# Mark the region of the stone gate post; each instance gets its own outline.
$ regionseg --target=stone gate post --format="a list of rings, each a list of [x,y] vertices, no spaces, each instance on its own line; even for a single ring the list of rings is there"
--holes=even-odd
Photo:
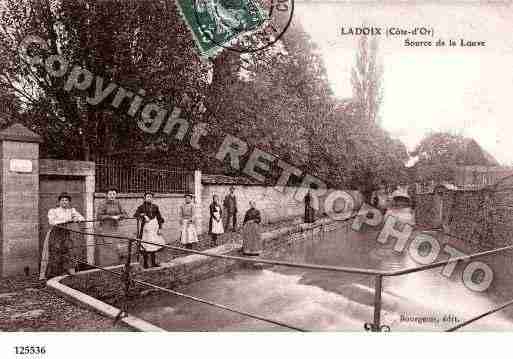
[[[20,124],[15,124],[0,132],[0,156],[1,160],[0,185],[0,277],[22,274],[26,272],[37,273],[39,269],[39,209],[38,205],[39,199],[39,145],[41,137]]]
[[[198,232],[199,234],[201,232],[202,224],[201,216],[202,210],[202,203],[201,205],[202,199],[202,188],[201,179],[202,175],[201,171],[197,170],[195,171],[194,172],[194,201],[196,209],[198,215],[196,219]]]

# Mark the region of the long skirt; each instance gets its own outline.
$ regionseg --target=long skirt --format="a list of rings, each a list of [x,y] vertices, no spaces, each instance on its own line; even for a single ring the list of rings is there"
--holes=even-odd
[[[161,250],[163,247],[153,244],[159,244],[163,245],[166,244],[164,239],[161,235],[157,234],[159,227],[158,222],[155,217],[148,222],[144,225],[142,233],[142,241],[150,243],[141,243],[142,249],[146,252],[155,252]]]
[[[441,196],[435,195],[433,199],[433,228],[442,228],[443,226],[443,200]]]
[[[246,255],[259,255],[262,250],[262,241],[260,235],[260,225],[254,222],[249,222],[244,225],[242,230],[243,244],[243,253]]]
[[[128,238],[133,237],[132,229],[125,228],[128,226],[123,226],[112,220],[106,220],[101,222],[99,226],[95,230],[98,235],[95,236],[95,262],[101,266],[109,266],[121,264],[128,253],[128,240],[117,238],[110,238],[109,235],[114,236],[124,236]]]
[[[194,243],[198,242],[198,238],[196,228],[194,221],[190,221],[190,220],[186,219],[182,220],[182,225],[181,236],[180,240],[182,244],[187,244]]]
[[[76,263],[73,259],[76,253],[74,249],[73,241],[69,231],[61,228],[51,227],[46,234],[43,246],[40,270],[40,279],[42,280],[65,274],[66,271],[76,267]]]
[[[311,223],[315,222],[315,211],[313,207],[309,206],[305,206],[305,215],[304,222],[307,223]]]
[[[216,220],[215,216],[214,218],[213,216],[211,219],[211,233],[216,234],[223,234],[224,232],[224,228],[222,219]]]

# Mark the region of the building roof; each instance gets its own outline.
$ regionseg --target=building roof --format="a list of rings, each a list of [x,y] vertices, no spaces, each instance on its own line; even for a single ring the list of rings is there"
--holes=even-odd
[[[463,138],[464,147],[463,156],[462,160],[464,165],[472,165],[495,166],[500,166],[499,162],[490,154],[481,147],[477,142],[477,141],[471,138]]]
[[[38,142],[38,143],[42,142],[42,138],[39,135],[25,127],[23,124],[15,123],[1,131],[0,132],[0,140],[5,140],[25,142]]]

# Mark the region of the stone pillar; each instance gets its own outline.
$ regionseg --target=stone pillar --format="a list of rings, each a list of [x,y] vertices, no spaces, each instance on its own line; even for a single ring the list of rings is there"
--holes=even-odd
[[[27,271],[31,273],[37,273],[39,269],[39,146],[41,137],[19,124],[15,124],[0,132],[0,155],[2,167],[0,185],[0,216],[1,220],[0,231],[0,277],[24,274]]]
[[[94,218],[94,205],[95,183],[95,175],[93,171],[93,174],[87,175],[85,177],[85,213],[83,214],[86,219],[90,219]],[[87,257],[87,262],[90,264],[95,264],[94,258],[95,256],[95,240],[94,236],[90,235],[86,237],[87,251],[86,249]],[[90,233],[94,233],[94,222],[87,222],[86,224],[87,232]]]
[[[198,233],[198,234],[202,232],[202,203],[201,205],[202,199],[202,189],[201,178],[202,176],[201,171],[197,170],[195,171],[194,172],[194,198],[197,216],[196,217],[196,225]]]
[[[201,171],[197,170],[195,171],[194,172],[194,193],[195,203],[197,204],[201,204],[202,197],[201,199],[201,196],[202,192],[201,175],[202,177]]]

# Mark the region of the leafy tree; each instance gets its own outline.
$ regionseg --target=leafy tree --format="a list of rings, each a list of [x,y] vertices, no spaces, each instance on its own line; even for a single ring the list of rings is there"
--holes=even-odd
[[[4,87],[0,87],[0,126],[4,127],[8,125],[17,121],[21,121],[20,110],[21,112],[20,102],[14,93],[8,88]]]
[[[469,166],[473,165],[488,166],[497,165],[497,162],[482,149],[475,140],[458,135],[444,132],[437,132],[426,135],[412,152],[412,156],[418,156],[419,159],[414,168],[414,179],[421,182],[435,180],[453,181],[457,166]]]
[[[358,49],[356,57],[356,63],[352,71],[351,78],[353,89],[353,98],[360,107],[361,119],[369,123],[373,123],[378,122],[379,116],[379,108],[381,104],[383,95],[382,81],[383,77],[383,69],[381,64],[378,60],[378,42],[377,37],[373,37],[369,40],[368,36],[360,36],[358,42]]]
[[[144,151],[146,145],[156,139],[149,139],[139,131],[133,118],[126,115],[126,108],[113,112],[110,106],[114,93],[100,105],[92,106],[85,103],[85,97],[92,94],[94,85],[87,92],[67,92],[62,89],[65,78],[55,78],[48,76],[42,68],[30,66],[16,51],[19,43],[27,34],[36,34],[48,40],[51,51],[64,57],[70,64],[83,66],[96,75],[103,77],[105,85],[112,81],[132,91],[144,89],[149,100],[172,106],[182,99],[177,95],[183,92],[195,93],[200,92],[206,87],[208,69],[195,54],[193,41],[187,36],[188,30],[179,15],[174,3],[167,1],[142,2],[113,0],[100,2],[88,0],[78,2],[70,0],[53,1],[47,0],[6,0],[0,19],[0,54],[3,66],[0,70],[0,84],[11,88],[22,102],[26,112],[31,114],[32,128],[42,134],[49,143],[50,155],[80,159],[93,159],[96,154],[125,149]]]
[[[213,79],[207,101],[209,110],[213,113],[211,119],[224,128],[245,139],[251,144],[276,155],[310,173],[327,179],[331,179],[326,170],[329,166],[327,157],[332,157],[338,154],[334,151],[332,156],[326,156],[329,151],[326,145],[341,142],[326,130],[329,126],[336,128],[331,122],[332,95],[321,59],[309,37],[299,24],[294,21],[280,42],[264,51],[240,56],[235,52],[225,51],[213,60]]]
[[[76,159],[94,159],[102,153],[133,161],[151,161],[190,169],[200,168],[207,172],[222,172],[225,167],[209,158],[226,133],[232,134],[326,181],[331,185],[345,186],[353,179],[392,177],[390,168],[401,170],[405,150],[363,113],[340,111],[330,87],[320,53],[300,24],[295,21],[278,43],[264,51],[243,55],[226,50],[209,62],[200,61],[192,37],[173,2],[168,0],[138,1],[116,0],[101,1],[43,0],[6,0],[0,11],[0,98],[16,104],[16,111],[27,125],[44,137],[43,154],[52,157]],[[147,101],[155,102],[169,110],[179,104],[183,117],[208,124],[210,135],[202,139],[203,152],[192,149],[186,141],[179,142],[161,132],[151,136],[139,130],[134,119],[126,114],[127,105],[115,111],[110,105],[115,92],[97,106],[91,106],[84,99],[94,91],[94,85],[87,91],[63,91],[63,84],[67,77],[59,78],[49,77],[41,66],[30,66],[16,51],[18,44],[28,34],[36,34],[48,40],[51,52],[60,54],[71,64],[85,67],[94,74],[103,77],[105,87],[111,81],[131,91],[145,89]],[[366,72],[356,71],[356,75],[378,73],[374,65],[366,65]],[[265,39],[252,37],[241,40],[259,42]]]

